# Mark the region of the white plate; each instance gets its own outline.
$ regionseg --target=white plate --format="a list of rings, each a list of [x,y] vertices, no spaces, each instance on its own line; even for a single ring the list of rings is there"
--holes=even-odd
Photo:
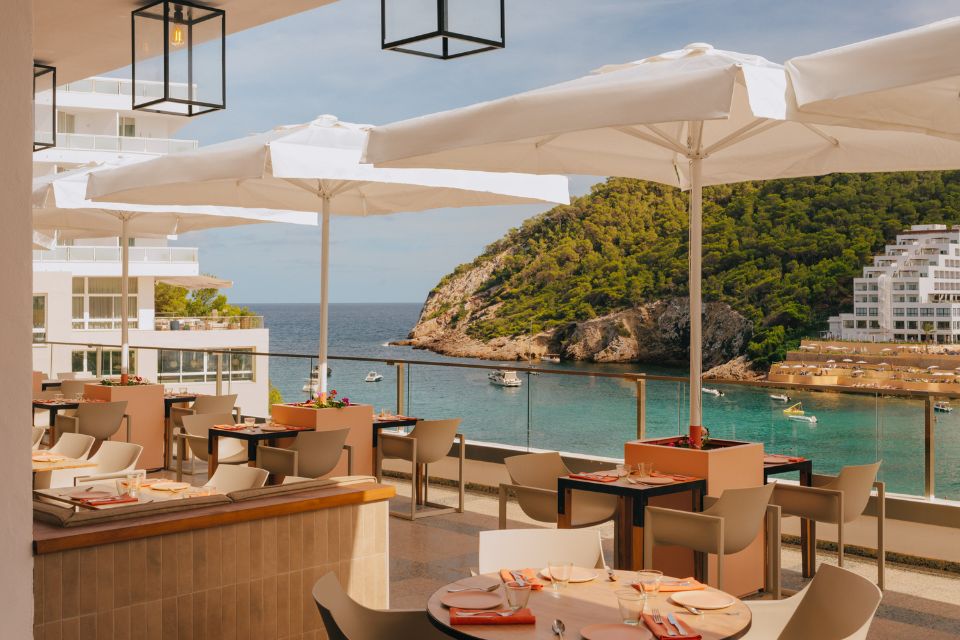
[[[651,476],[645,476],[641,477],[635,477],[636,480],[640,482],[645,484],[656,485],[662,485],[674,483],[675,481],[674,479],[669,477]]]
[[[591,581],[597,577],[597,573],[596,570],[579,567],[573,567],[571,572],[570,583],[581,583]],[[541,576],[547,579],[552,579],[550,573],[549,568],[545,568],[540,571]]]
[[[673,602],[682,606],[690,606],[701,609],[708,610],[726,608],[736,603],[736,598],[724,593],[713,591],[702,590],[696,591],[676,592],[671,594],[670,598]]]
[[[260,428],[262,431],[273,432],[277,432],[290,430],[290,428],[286,426],[280,425],[261,425]]]
[[[62,455],[54,454],[44,454],[42,455],[34,454],[32,458],[33,462],[46,462],[50,463],[63,461],[67,459],[67,457]]]
[[[88,490],[81,488],[77,488],[67,492],[66,495],[74,499],[99,499],[108,497],[112,495],[110,492],[102,490]]]
[[[456,592],[444,594],[440,599],[443,605],[449,607],[455,607],[463,609],[490,609],[501,606],[503,602],[502,596],[497,592],[469,591],[463,592]]]
[[[184,482],[160,482],[155,484],[150,485],[149,488],[153,490],[164,491],[180,491],[191,487],[190,483]]]

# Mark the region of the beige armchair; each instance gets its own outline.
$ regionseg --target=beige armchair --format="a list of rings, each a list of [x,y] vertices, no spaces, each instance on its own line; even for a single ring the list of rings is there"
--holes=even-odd
[[[784,516],[795,516],[820,522],[837,525],[838,565],[842,567],[844,562],[844,525],[852,522],[863,514],[868,504],[873,489],[877,489],[878,499],[877,528],[878,554],[878,587],[883,590],[885,577],[885,544],[884,539],[885,517],[885,484],[875,481],[881,462],[870,464],[844,467],[837,476],[814,475],[812,488],[776,482],[772,503],[779,505]]]
[[[209,414],[233,414],[233,416],[219,423],[240,423],[240,408],[236,406],[237,393],[217,396],[198,396],[191,406],[187,407],[179,406],[171,406],[166,435],[166,443],[167,451],[173,452],[173,442],[177,433],[183,429],[183,416]],[[178,473],[183,473],[181,464],[178,459],[178,469],[182,470]],[[192,475],[192,471],[187,474]]]
[[[183,415],[182,420],[182,429],[177,432],[177,480],[181,481],[184,474],[183,469],[183,463],[188,450],[198,459],[205,462],[208,460],[208,433],[210,428],[215,425],[232,423],[234,417],[230,412],[217,414]],[[218,463],[227,465],[244,464],[248,463],[247,446],[244,441],[231,438],[219,438],[218,443]]]
[[[536,521],[556,524],[558,520],[558,502],[557,479],[571,473],[557,452],[516,455],[505,459],[504,463],[513,484],[499,484],[499,529],[507,529],[507,503],[511,492],[515,495],[522,512]],[[616,515],[617,505],[617,496],[581,491],[572,491],[571,524],[574,528],[594,526],[613,519]]]
[[[282,448],[263,445],[258,446],[256,459],[257,467],[265,469],[275,476],[296,476],[312,478],[318,478],[329,473],[337,466],[344,451],[347,455],[347,475],[353,475],[353,451],[351,446],[345,443],[351,429],[341,429],[322,431],[307,431],[298,433],[291,448]]]
[[[46,428],[34,426],[32,429],[32,449],[37,450],[40,448],[41,442],[46,432]]]
[[[64,398],[69,400],[75,398],[78,393],[82,395],[85,391],[85,386],[93,381],[89,379],[71,379],[62,381],[59,392],[63,394]]]
[[[132,420],[126,413],[127,401],[91,403],[81,403],[73,416],[58,414],[55,421],[55,431],[57,436],[63,433],[79,433],[93,436],[98,441],[106,441],[119,431],[125,420],[126,423],[126,442],[131,440]]]
[[[111,479],[122,478],[135,470],[143,450],[143,446],[133,443],[109,441],[104,441],[95,454],[89,458],[89,462],[96,463],[97,467],[90,469],[82,469],[74,479],[74,484],[89,483]]]
[[[382,480],[382,463],[384,459],[399,459],[411,462],[411,498],[409,514],[393,511],[391,515],[412,520],[422,517],[454,512],[462,513],[464,509],[464,480],[465,440],[463,435],[456,432],[462,420],[456,419],[419,421],[408,435],[385,433],[379,434],[376,463],[376,474],[378,481]],[[429,465],[446,458],[453,444],[459,440],[459,472],[458,476],[459,496],[458,508],[451,508],[428,501],[429,477]],[[417,512],[418,498],[422,488],[422,506],[433,508],[429,511]]]
[[[772,560],[779,567],[779,529],[778,525],[779,508],[768,509],[774,485],[769,484],[756,487],[725,490],[719,498],[704,500],[709,506],[701,512],[690,512],[660,507],[646,506],[644,518],[644,568],[653,568],[655,545],[675,545],[718,556],[715,580],[707,580],[711,586],[722,589],[724,556],[742,551],[756,538],[766,520],[774,522],[777,535],[775,541],[767,530],[768,566]],[[768,573],[766,591],[779,595],[778,579],[774,585],[770,585]]]

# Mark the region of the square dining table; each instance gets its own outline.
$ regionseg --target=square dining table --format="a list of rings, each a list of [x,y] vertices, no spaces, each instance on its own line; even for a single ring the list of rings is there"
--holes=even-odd
[[[212,426],[208,432],[208,478],[212,477],[219,463],[218,458],[218,441],[220,437],[236,438],[247,442],[247,448],[248,464],[256,460],[257,448],[261,442],[266,442],[271,446],[276,446],[276,440],[295,437],[299,432],[315,430],[311,427],[304,427],[286,426],[281,430],[264,430],[262,423],[251,428],[235,429],[225,429]]]

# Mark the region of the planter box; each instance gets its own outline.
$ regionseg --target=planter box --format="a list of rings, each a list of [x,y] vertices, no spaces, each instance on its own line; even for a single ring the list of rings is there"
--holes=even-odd
[[[700,450],[668,446],[679,438],[666,438],[625,443],[625,461],[630,464],[641,462],[653,462],[655,470],[707,478],[707,495],[718,496],[727,489],[757,486],[763,483],[763,445],[759,443],[713,440],[709,443],[711,448]],[[746,595],[762,589],[764,576],[763,537],[761,532],[757,539],[744,551],[725,557],[724,580],[721,589],[737,595]],[[693,551],[676,547],[659,547],[654,553],[656,567],[667,575],[682,576],[693,575]],[[681,494],[676,496],[665,496],[650,501],[654,505],[686,510],[691,509],[688,495]],[[711,556],[708,563],[708,573],[715,571],[715,557]]]
[[[360,404],[341,408],[330,408],[320,409],[284,404],[273,404],[271,408],[271,418],[276,423],[302,427],[311,427],[317,430],[332,430],[349,428],[350,432],[345,443],[353,447],[353,475],[373,475],[374,469],[373,436],[373,406]],[[336,468],[325,477],[347,475],[346,454]]]
[[[157,384],[122,386],[105,386],[98,383],[84,385],[84,396],[109,402],[120,401],[127,401],[126,413],[132,418],[131,442],[144,446],[137,468],[152,469],[163,468],[164,456],[164,386]],[[111,440],[126,441],[126,424],[124,424]]]

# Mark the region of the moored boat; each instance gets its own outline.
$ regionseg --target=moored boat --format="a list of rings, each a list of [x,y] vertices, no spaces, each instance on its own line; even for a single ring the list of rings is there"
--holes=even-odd
[[[792,416],[804,416],[805,414],[801,402],[798,402],[793,405],[784,409],[783,413],[789,417]]]
[[[488,378],[491,384],[506,387],[518,387],[522,385],[521,379],[517,375],[515,370],[496,370],[488,374]]]
[[[784,402],[789,402],[791,399],[789,395],[783,394],[771,394],[768,396],[772,399]]]
[[[375,371],[370,371],[367,375],[364,380],[366,382],[378,382],[383,380],[383,375]]]
[[[722,397],[725,395],[723,391],[714,388],[702,387],[702,392],[708,394],[713,395],[717,397]]]
[[[948,401],[938,401],[934,403],[934,410],[938,412],[948,413],[953,411],[953,408]]]

